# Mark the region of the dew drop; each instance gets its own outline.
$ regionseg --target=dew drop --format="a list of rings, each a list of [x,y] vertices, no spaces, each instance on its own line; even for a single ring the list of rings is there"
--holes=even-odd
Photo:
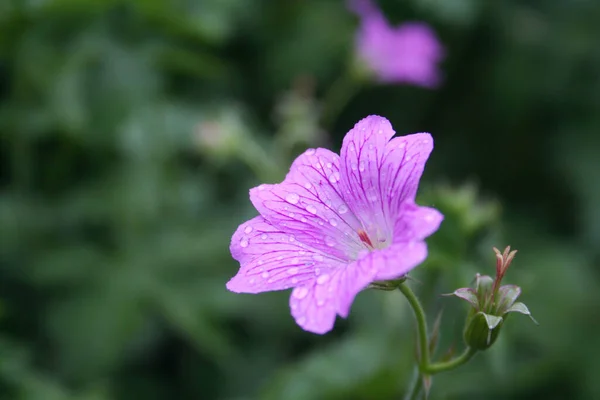
[[[315,268],[314,272],[315,276],[319,276],[321,273],[321,269],[317,267],[318,268]]]
[[[255,279],[253,278],[252,277],[249,281],[249,282],[251,285],[255,283]]]
[[[328,274],[321,274],[316,280],[318,284],[324,284],[329,281],[330,277]]]
[[[298,273],[299,269],[296,267],[291,267],[287,269],[287,273],[291,275],[296,275]]]
[[[310,213],[314,215],[317,213],[317,210],[315,206],[310,204],[306,206],[306,210]]]
[[[310,148],[311,149],[307,149],[305,153],[307,155],[314,155],[316,151],[316,149]]]
[[[329,181],[332,183],[336,183],[337,182],[337,178],[336,178],[335,174],[331,174],[329,177]]]
[[[288,214],[290,218],[294,218],[295,217],[295,213],[291,212]]]
[[[308,289],[305,287],[298,287],[294,292],[294,297],[298,299],[302,299],[306,297],[308,293]]]
[[[314,254],[313,257],[313,258],[315,261],[319,261],[320,262],[324,260],[324,257],[322,255],[318,254]]]
[[[325,239],[325,244],[330,247],[332,247],[336,244],[335,240],[331,237],[330,236],[326,236]]]
[[[297,324],[301,326],[306,322],[306,319],[303,315],[302,317],[300,317],[296,320]]]
[[[309,182],[306,182],[304,186],[306,189],[310,189],[312,186],[313,185]]]
[[[295,257],[297,258],[293,258],[291,261],[291,264],[299,264],[300,260],[299,262],[299,258]],[[385,239],[384,240],[385,242]]]
[[[291,204],[297,204],[299,200],[299,195],[295,193],[288,193],[285,198],[286,201]]]
[[[302,217],[301,220],[301,222],[306,223],[307,221],[308,220],[304,217]]]
[[[328,162],[326,165],[327,168],[331,169],[332,167],[332,163]]]
[[[359,164],[359,171],[362,172],[365,170],[365,166],[364,162],[361,161]]]
[[[351,164],[351,169],[354,171],[356,171],[358,167],[357,163],[353,162]]]
[[[294,286],[296,283],[297,285],[298,279],[294,277],[294,278],[291,279],[291,282]]]
[[[373,187],[372,187],[367,190],[367,199],[371,202],[376,202],[378,198],[378,194],[376,189]]]
[[[246,238],[242,238],[240,241],[240,245],[242,248],[246,248],[249,244],[248,240]]]
[[[268,237],[266,233],[264,233],[261,235],[261,239],[265,240],[266,238],[267,240],[267,236]]]
[[[381,130],[378,130],[378,134],[383,134],[383,130],[379,129]]]
[[[294,235],[290,235],[289,237],[289,241],[292,242],[296,241],[295,240],[295,236]]]
[[[253,229],[252,226],[247,226],[244,231],[247,234],[251,233]]]
[[[326,303],[325,302],[323,299],[319,299],[317,302],[317,306],[321,307],[322,306]]]
[[[406,145],[406,143],[405,142],[401,142],[398,144],[398,148],[403,149]]]
[[[371,143],[369,145],[369,149],[372,150],[373,150],[375,146],[373,145],[375,144]]]
[[[277,259],[277,261],[281,261],[283,258],[283,256],[278,256]]]
[[[409,155],[408,156],[407,155],[405,159],[407,163],[409,161],[413,158]]]
[[[348,212],[348,207],[344,204],[343,204],[339,206],[338,209],[339,214],[344,214]]]
[[[266,271],[261,274],[262,278],[266,278],[265,279],[269,277],[269,272]]]

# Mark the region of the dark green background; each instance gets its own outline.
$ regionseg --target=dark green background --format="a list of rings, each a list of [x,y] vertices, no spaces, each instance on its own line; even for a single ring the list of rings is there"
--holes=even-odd
[[[324,145],[338,151],[343,135],[359,118],[376,113],[388,117],[398,133],[432,132],[436,144],[421,187],[421,203],[436,206],[447,215],[441,230],[429,240],[431,258],[416,270],[413,286],[427,306],[431,323],[443,308],[440,356],[451,346],[462,349],[460,334],[466,309],[458,300],[438,296],[470,283],[475,272],[493,273],[493,246],[511,245],[520,251],[506,279],[523,287],[522,298],[540,323],[537,327],[522,315],[511,316],[494,347],[463,368],[435,377],[432,399],[600,399],[600,84],[600,4],[597,0],[545,1],[415,0],[380,2],[391,22],[420,19],[434,26],[447,50],[444,84],[436,91],[406,86],[362,85],[331,124],[318,128],[319,107],[333,82],[349,67],[357,21],[341,1],[315,0],[0,0],[0,399],[50,400],[167,399],[400,399],[414,364],[414,322],[401,294],[367,291],[358,296],[348,320],[338,320],[334,332],[321,337],[300,330],[289,315],[286,293],[239,295],[225,291],[225,282],[238,270],[227,249],[236,225],[255,215],[246,194],[250,186],[281,179],[294,155],[307,146]],[[224,135],[238,134],[219,151],[207,149],[198,138],[208,122]],[[268,155],[255,158],[257,149]]]

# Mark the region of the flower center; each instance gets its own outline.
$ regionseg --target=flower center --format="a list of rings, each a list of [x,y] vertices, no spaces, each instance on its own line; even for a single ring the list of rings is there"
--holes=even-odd
[[[364,229],[359,229],[357,233],[359,237],[362,242],[368,249],[370,251],[377,249],[382,249],[387,248],[389,244],[386,237],[383,235],[375,235],[377,240],[372,240],[368,233]]]

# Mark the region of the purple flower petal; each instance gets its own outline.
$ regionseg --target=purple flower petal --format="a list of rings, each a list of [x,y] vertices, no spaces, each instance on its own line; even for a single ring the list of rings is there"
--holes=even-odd
[[[332,270],[328,273],[321,273],[311,285],[301,286],[294,289],[290,298],[290,304],[291,312],[297,323],[305,330],[321,334],[331,330],[337,314],[343,317],[347,317],[352,303],[357,293],[366,287],[373,280],[376,270],[372,265],[361,263],[353,263],[342,268]]]
[[[407,203],[402,206],[401,216],[396,222],[394,229],[394,242],[402,242],[414,240],[422,240],[429,236],[436,231],[437,231],[443,219],[443,215],[438,210],[428,207],[419,206],[413,203]]]
[[[352,210],[362,223],[364,228],[369,236],[383,242],[391,240],[396,219],[401,211],[401,205],[406,202],[414,203],[419,181],[426,161],[433,147],[433,142],[430,135],[426,133],[416,134],[390,139],[395,133],[387,119],[376,116],[369,116],[358,122],[344,139],[341,151],[341,186],[346,199]]]
[[[294,162],[286,178],[282,183],[273,185],[263,185],[250,190],[250,198],[255,207],[272,225],[295,235],[297,240],[305,245],[339,261],[349,262],[363,247],[357,232],[361,225],[347,203],[342,199],[339,187],[339,156],[325,149],[309,149]]]
[[[326,253],[318,252],[300,243],[293,234],[279,230],[266,221],[263,217],[259,216],[241,225],[233,235],[230,250],[234,258],[240,262],[241,267],[237,275],[226,284],[228,289],[235,292],[254,293],[269,291],[281,290],[312,282],[317,278],[315,271],[326,271],[343,268],[345,263],[333,259]]]
[[[376,269],[375,280],[385,280],[398,278],[406,274],[426,259],[427,255],[427,247],[424,241],[411,241],[409,242],[395,243],[388,247],[377,251],[370,252],[364,257],[358,260],[357,263],[361,264],[363,269]]]

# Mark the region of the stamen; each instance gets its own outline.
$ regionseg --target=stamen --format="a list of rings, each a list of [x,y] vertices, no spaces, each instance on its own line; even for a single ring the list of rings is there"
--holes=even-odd
[[[363,243],[364,243],[371,248],[375,248],[374,247],[370,239],[365,231],[361,229],[359,229],[358,232],[359,237]]]

